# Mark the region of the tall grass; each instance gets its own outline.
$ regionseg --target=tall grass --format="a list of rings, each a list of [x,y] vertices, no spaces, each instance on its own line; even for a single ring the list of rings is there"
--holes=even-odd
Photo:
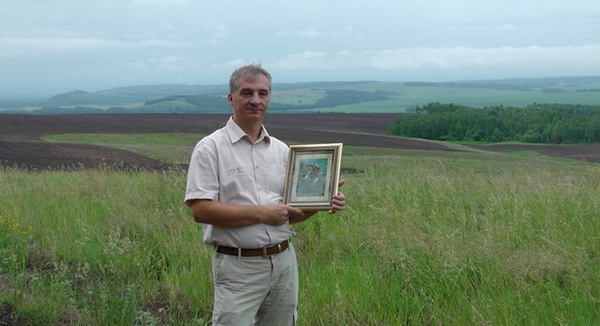
[[[317,218],[302,226],[300,239],[306,241],[300,246],[305,248],[303,259],[305,287],[301,293],[312,311],[328,311],[308,324],[369,325],[419,324],[424,325],[492,325],[591,324],[599,322],[600,266],[600,202],[600,170],[596,167],[575,166],[544,162],[537,163],[431,160],[412,160],[390,157],[385,159],[355,158],[356,166],[373,166],[367,172],[351,177],[346,190],[350,204],[348,211],[338,216]]]
[[[202,245],[199,227],[192,222],[182,202],[183,172],[153,172],[137,171],[128,173],[97,170],[74,172],[39,172],[3,171],[1,177],[2,196],[0,200],[1,216],[12,221],[5,224],[27,225],[28,235],[32,242],[5,246],[6,257],[14,256],[0,265],[9,285],[2,295],[24,308],[22,312],[31,320],[40,320],[40,325],[56,323],[61,324],[131,325],[143,319],[172,324],[184,324],[206,315],[210,309],[210,250]],[[13,237],[14,231],[3,227],[1,235]]]
[[[301,276],[300,325],[592,325],[600,322],[600,166],[573,162],[469,153],[443,153],[419,151],[386,151],[379,154],[349,147],[342,166],[362,170],[362,173],[343,175],[348,183],[340,189],[347,195],[348,209],[331,216],[323,212],[303,223],[293,226]],[[210,273],[210,248],[201,242],[201,228],[192,222],[188,210],[182,203],[186,173],[179,171],[158,172],[142,171],[120,172],[100,169],[71,172],[3,170],[0,174],[0,304],[13,306],[16,317],[35,325],[198,325],[210,320],[212,285]]]

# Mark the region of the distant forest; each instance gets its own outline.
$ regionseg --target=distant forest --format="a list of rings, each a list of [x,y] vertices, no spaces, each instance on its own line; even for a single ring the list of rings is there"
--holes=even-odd
[[[561,144],[584,143],[600,142],[600,106],[592,106],[569,104],[533,104],[523,108],[496,106],[480,108],[451,104],[442,104],[437,102],[417,107],[414,114],[403,115],[397,118],[395,122],[388,127],[391,135],[447,141],[472,141],[493,142],[516,141],[520,142]]]

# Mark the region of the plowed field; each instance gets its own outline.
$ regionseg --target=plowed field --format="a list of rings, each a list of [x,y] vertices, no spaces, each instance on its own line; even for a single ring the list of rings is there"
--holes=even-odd
[[[28,169],[69,169],[105,165],[120,168],[129,168],[133,167],[155,169],[170,168],[165,164],[127,151],[97,146],[51,143],[40,140],[42,135],[72,133],[186,133],[207,134],[224,125],[230,115],[146,114],[59,115],[8,115],[0,115],[0,166],[16,166]],[[397,114],[272,114],[267,116],[265,124],[272,135],[286,142],[315,143],[341,142],[345,145],[413,149],[452,151],[456,150],[438,142],[387,136],[387,126],[394,121]],[[600,162],[600,144],[580,146],[522,146],[510,148],[505,145],[478,147],[486,150],[531,149],[547,155],[560,156],[596,162]]]

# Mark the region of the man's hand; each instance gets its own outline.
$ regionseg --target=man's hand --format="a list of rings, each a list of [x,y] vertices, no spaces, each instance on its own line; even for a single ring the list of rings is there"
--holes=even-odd
[[[336,195],[332,196],[332,207],[328,212],[329,214],[333,214],[339,210],[343,210],[345,207],[345,196],[343,193],[339,192]],[[345,180],[343,179],[338,182],[338,187],[340,187],[344,185],[345,184]]]
[[[281,225],[286,223],[290,218],[295,219],[304,217],[304,212],[301,210],[287,205],[281,204],[276,204],[274,205],[266,205],[267,212],[263,222],[267,224],[276,225]]]

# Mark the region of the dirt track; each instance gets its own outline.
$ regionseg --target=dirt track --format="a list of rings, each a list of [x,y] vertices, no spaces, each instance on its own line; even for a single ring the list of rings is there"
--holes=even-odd
[[[0,166],[17,166],[30,169],[76,168],[103,165],[120,168],[140,167],[154,169],[163,169],[169,166],[140,155],[121,150],[89,145],[58,144],[41,141],[39,137],[43,135],[70,133],[187,133],[206,134],[224,125],[230,115],[139,114],[104,114],[97,115],[0,115]],[[313,143],[342,142],[346,145],[429,150],[457,151],[437,142],[387,136],[387,126],[394,121],[397,114],[309,114],[295,115],[271,114],[265,119],[265,124],[271,134],[287,142]],[[600,162],[600,144],[581,146],[528,146],[524,149],[535,150],[548,155],[560,156],[596,162]],[[477,148],[489,150],[506,150],[502,144]]]

